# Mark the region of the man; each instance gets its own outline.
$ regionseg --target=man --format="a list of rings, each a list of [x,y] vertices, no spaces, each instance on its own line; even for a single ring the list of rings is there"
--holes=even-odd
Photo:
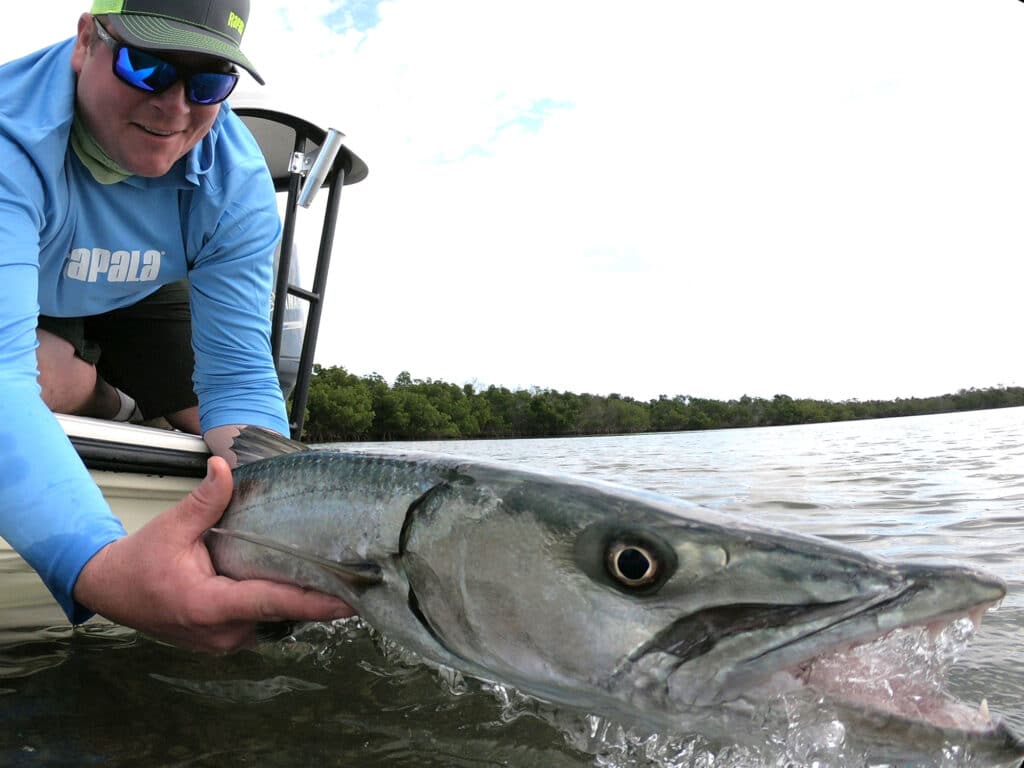
[[[203,531],[218,519],[231,495],[231,441],[243,424],[286,432],[287,420],[269,349],[269,303],[273,250],[280,228],[271,182],[258,147],[225,102],[238,78],[236,65],[263,82],[239,47],[248,15],[248,0],[95,0],[90,13],[80,16],[77,37],[0,67],[0,390],[0,533],[39,573],[73,623],[95,613],[172,642],[208,650],[226,651],[251,641],[257,622],[284,619],[327,619],[352,613],[336,598],[262,581],[235,582],[215,575],[202,541]],[[163,416],[183,430],[201,433],[213,452],[206,480],[193,494],[136,533],[126,536],[50,411],[124,419]]]

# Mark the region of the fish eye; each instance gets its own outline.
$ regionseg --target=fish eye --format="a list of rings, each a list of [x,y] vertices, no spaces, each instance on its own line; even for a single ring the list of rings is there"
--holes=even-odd
[[[616,543],[609,548],[607,556],[607,564],[610,575],[623,586],[634,588],[639,588],[649,586],[657,580],[660,570],[658,556],[644,545],[632,543],[628,544]]]

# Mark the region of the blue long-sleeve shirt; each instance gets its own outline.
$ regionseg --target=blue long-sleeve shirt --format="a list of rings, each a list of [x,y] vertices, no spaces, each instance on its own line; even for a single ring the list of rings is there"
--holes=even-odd
[[[272,183],[256,142],[225,103],[208,135],[162,178],[130,177],[114,185],[99,185],[69,147],[77,81],[71,67],[72,39],[0,67],[0,534],[37,571],[72,621],[82,621],[90,614],[73,600],[72,592],[81,569],[99,549],[125,534],[120,521],[115,517],[55,418],[41,400],[35,351],[38,314],[69,317],[94,315],[135,303],[164,284],[189,277],[195,358],[194,385],[199,400],[202,431],[225,424],[254,424],[287,433],[287,418],[270,352],[269,323],[273,251],[281,230]]]

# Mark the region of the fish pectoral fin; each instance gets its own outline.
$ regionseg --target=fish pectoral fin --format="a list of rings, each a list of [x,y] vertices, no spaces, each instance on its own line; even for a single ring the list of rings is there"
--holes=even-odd
[[[377,564],[370,562],[343,562],[335,561],[301,549],[290,544],[256,533],[216,527],[209,528],[207,533],[234,538],[254,545],[270,549],[286,555],[292,556],[317,566],[338,576],[354,586],[369,586],[381,583],[383,579],[382,569]]]
[[[244,426],[234,439],[231,448],[235,454],[239,466],[264,459],[286,454],[311,451],[312,449],[302,443],[285,437],[271,430],[256,426]]]

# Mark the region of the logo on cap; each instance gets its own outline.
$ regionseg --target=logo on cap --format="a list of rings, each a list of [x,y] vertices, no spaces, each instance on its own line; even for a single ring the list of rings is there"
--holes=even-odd
[[[240,36],[244,34],[245,20],[234,12],[230,12],[228,20],[228,27],[237,30]]]

